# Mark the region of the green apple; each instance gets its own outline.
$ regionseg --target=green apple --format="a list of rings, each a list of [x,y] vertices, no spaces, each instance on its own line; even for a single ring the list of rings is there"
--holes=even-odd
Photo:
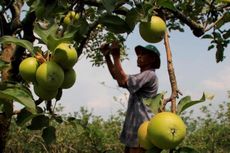
[[[173,113],[169,112],[161,112],[152,117],[148,125],[147,132],[147,136],[150,141],[157,147],[161,149],[171,149],[176,147],[177,145],[181,143],[181,142],[184,138],[186,134],[186,126],[182,119],[177,115]]]
[[[25,59],[20,63],[19,68],[19,73],[23,79],[29,82],[33,82],[36,81],[36,72],[39,65],[39,64],[36,58],[32,57],[29,57]]]
[[[37,96],[44,100],[50,100],[56,97],[58,93],[58,89],[52,90],[47,90],[47,88],[44,88],[39,85],[40,84],[35,83],[34,86],[34,91]]]
[[[150,121],[145,121],[139,126],[138,131],[138,139],[140,146],[141,147],[147,150],[152,148],[155,146],[148,140],[147,135],[147,129],[149,122]]]
[[[55,49],[53,54],[52,56],[52,60],[56,62],[64,69],[70,69],[74,66],[77,61],[78,57],[76,49],[74,48],[72,44],[68,43],[60,43]]]
[[[164,37],[164,36],[166,29],[166,25],[165,23],[160,17],[156,16],[152,16],[150,21],[148,22],[141,22],[139,25],[139,32],[141,36],[143,39],[144,40],[151,43],[157,43],[161,41]]]
[[[55,90],[59,88],[62,84],[64,79],[64,72],[62,68],[56,63],[53,61],[48,61],[46,62],[45,62],[39,66],[36,72],[36,78],[37,82],[42,88],[46,88],[48,90]]]
[[[72,69],[64,71],[64,80],[61,86],[61,88],[66,89],[67,89],[73,86],[76,80],[76,73],[74,69]]]
[[[63,22],[65,25],[69,25],[73,20],[75,17],[75,12],[73,11],[69,11],[65,17],[64,16]]]

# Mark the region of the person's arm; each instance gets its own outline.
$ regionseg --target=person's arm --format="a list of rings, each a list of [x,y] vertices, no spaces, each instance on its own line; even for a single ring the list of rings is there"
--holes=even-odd
[[[105,59],[107,64],[107,66],[111,75],[113,78],[114,79],[116,79],[115,76],[114,64],[112,62],[109,54],[107,55],[105,55]]]
[[[114,80],[115,78],[116,80],[115,75],[115,71],[114,73],[115,69],[114,71],[114,65],[110,57],[110,51],[109,44],[103,44],[100,49],[105,58],[106,63],[110,73]]]
[[[119,85],[119,86],[124,87],[128,86],[127,85],[128,76],[127,76],[122,67],[120,59],[120,49],[117,43],[112,43],[111,49],[111,53],[113,57],[114,63],[114,72],[115,78],[117,81]]]

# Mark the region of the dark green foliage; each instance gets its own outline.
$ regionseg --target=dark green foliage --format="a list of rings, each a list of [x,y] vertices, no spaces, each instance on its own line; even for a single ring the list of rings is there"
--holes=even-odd
[[[61,116],[64,121],[59,124],[56,120],[52,120],[49,126],[43,129],[43,135],[41,130],[32,131],[28,130],[25,126],[21,127],[15,125],[15,119],[12,121],[8,144],[7,145],[6,152],[14,152],[21,153],[25,152],[36,153],[40,152],[67,153],[104,153],[102,152],[111,153],[118,153],[123,151],[123,145],[119,141],[119,137],[124,117],[118,113],[110,116],[107,120],[99,116],[95,116],[85,108],[81,108],[80,112],[75,113],[70,115],[63,115]],[[54,139],[55,136],[57,141],[51,143]],[[56,135],[54,134],[56,127]],[[46,145],[47,143],[51,145]],[[44,142],[43,137],[45,140]]]
[[[123,110],[112,115],[107,119],[103,119],[102,117],[94,115],[85,108],[81,108],[80,112],[68,115],[62,115],[51,121],[49,126],[43,130],[43,134],[42,136],[42,131],[31,131],[23,127],[16,126],[15,121],[12,121],[11,129],[7,146],[6,152],[15,152],[20,153],[27,152],[34,153],[41,152],[64,153],[104,153],[102,152],[111,153],[123,153],[124,146],[119,142],[119,137],[124,118]],[[185,139],[180,146],[173,151],[175,153],[226,153],[230,151],[230,101],[224,102],[219,105],[218,109],[213,109],[212,105],[200,107],[201,113],[197,118],[192,110],[190,113],[183,112],[182,116],[188,127],[188,133]],[[43,139],[45,135],[45,140],[52,144],[48,145],[47,145]],[[52,143],[53,137],[56,137],[56,141]],[[162,153],[168,153],[165,149]],[[55,131],[56,127],[56,135],[54,135]]]
[[[213,111],[214,110],[210,110],[213,108],[211,104],[208,107],[206,106],[201,107],[201,111],[203,115],[195,118],[192,118],[193,112],[190,112],[190,114],[185,115],[184,119],[185,119],[188,126],[188,134],[182,145],[188,145],[202,153],[225,153],[230,152],[230,101],[220,104],[218,109]]]

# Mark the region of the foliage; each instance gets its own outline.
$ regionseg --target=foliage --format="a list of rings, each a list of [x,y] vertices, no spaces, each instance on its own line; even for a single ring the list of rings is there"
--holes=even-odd
[[[119,41],[121,46],[123,60],[127,57],[124,44],[127,37],[140,22],[147,22],[152,15],[157,15],[163,18],[166,22],[169,32],[175,30],[184,31],[184,25],[188,26],[196,37],[210,40],[211,44],[207,50],[216,49],[216,62],[224,61],[224,52],[230,41],[230,30],[228,26],[230,20],[229,9],[229,3],[224,3],[212,0],[201,1],[179,0],[96,0],[74,1],[66,0],[0,0],[0,48],[1,58],[0,62],[1,74],[0,111],[9,118],[14,114],[13,106],[13,102],[19,102],[25,106],[17,116],[17,124],[23,125],[31,121],[31,123],[28,127],[32,130],[41,129],[43,138],[48,145],[56,139],[55,132],[59,129],[52,125],[54,119],[58,120],[54,113],[55,107],[51,108],[53,102],[59,101],[62,95],[61,89],[56,98],[50,101],[44,101],[40,99],[35,100],[30,91],[29,84],[20,77],[18,70],[19,63],[26,57],[40,55],[48,60],[57,45],[61,42],[68,42],[74,45],[77,51],[79,57],[83,55],[89,58],[94,66],[100,66],[105,62],[99,49],[101,44],[115,41]],[[73,11],[80,16],[77,20],[71,19],[67,26],[63,21],[70,11]],[[47,105],[44,109],[39,106],[43,101]],[[188,101],[182,103],[186,103],[191,100],[188,96]],[[197,103],[203,99],[192,102]],[[183,107],[188,108],[189,103]],[[9,76],[4,74],[9,72]]]
[[[196,116],[196,118],[190,117],[193,115],[193,111],[189,112],[189,114],[185,115],[184,119],[186,120],[188,126],[188,130],[189,132],[186,139],[184,141],[182,145],[188,145],[193,148],[200,151],[201,153],[205,152],[206,153],[216,152],[217,153],[222,153],[229,152],[230,150],[230,132],[229,134],[230,128],[230,105],[229,101],[221,104],[219,104],[218,109],[212,110],[213,107],[211,103],[209,106],[204,106],[200,108],[201,111],[204,116]]]
[[[51,125],[56,127],[57,138],[56,142],[48,146],[41,137],[41,131],[37,130],[32,132],[24,126],[20,127],[15,124],[15,118],[13,118],[9,139],[6,150],[6,152],[16,152],[20,153],[25,152],[29,152],[33,153],[38,152],[69,153],[88,153],[95,152],[122,153],[123,151],[123,146],[118,139],[124,118],[124,110],[121,110],[116,113],[111,115],[108,119],[104,119],[99,116],[94,115],[85,108],[81,108],[81,110],[72,114],[68,114],[61,115],[62,120],[58,122],[53,119]],[[209,153],[213,152],[218,153],[225,153],[230,151],[229,145],[230,139],[230,101],[219,103],[219,107],[213,110],[212,104],[200,107],[201,112],[197,115],[194,111],[186,112],[186,111],[181,114],[188,127],[188,133],[182,144],[174,151],[178,153],[184,152],[188,153],[191,148],[195,149],[200,153]],[[58,110],[61,114],[62,109]]]
[[[119,136],[124,118],[124,116],[119,113],[112,115],[107,119],[103,119],[102,117],[94,115],[85,108],[82,107],[80,111],[70,115],[65,114],[60,117],[59,120],[52,120],[49,126],[56,127],[56,136],[57,138],[55,142],[49,145],[43,140],[41,132],[40,130],[31,131],[25,126],[20,127],[15,124],[15,118],[13,118],[8,144],[5,152],[16,152],[20,153],[25,152],[35,153],[40,152],[66,153],[89,153],[93,152],[98,153],[106,152],[111,153],[123,152],[123,145],[119,141]]]

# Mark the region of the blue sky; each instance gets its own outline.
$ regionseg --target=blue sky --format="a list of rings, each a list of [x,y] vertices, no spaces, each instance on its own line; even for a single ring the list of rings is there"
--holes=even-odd
[[[190,94],[193,100],[200,99],[204,91],[215,94],[214,100],[206,102],[208,103],[212,102],[214,110],[219,103],[227,100],[227,90],[230,90],[230,59],[229,47],[225,52],[226,59],[222,62],[217,64],[215,61],[215,50],[207,51],[209,40],[203,40],[194,36],[187,28],[185,33],[176,32],[170,33],[170,45],[171,47],[175,72],[179,89],[184,94],[180,98]],[[94,115],[99,115],[105,118],[114,113],[119,109],[126,109],[128,92],[124,89],[118,88],[116,81],[112,79],[106,66],[104,67],[92,67],[90,62],[82,55],[80,59],[74,67],[77,74],[77,80],[74,86],[70,89],[64,90],[62,99],[58,102],[64,107],[64,113],[72,113],[78,111],[80,107],[85,107],[92,111]],[[127,52],[129,55],[129,60],[124,61],[122,64],[126,73],[129,74],[134,74],[139,72],[139,69],[136,65],[136,57],[134,53],[134,47],[137,45],[144,45],[148,44],[140,37],[137,26],[132,34],[130,34],[127,39],[126,44],[128,48]],[[160,69],[156,71],[159,78],[159,92],[166,91],[170,96],[171,90],[168,74],[167,67],[166,55],[163,41],[153,45],[155,45],[160,51],[161,55],[162,65]],[[204,104],[200,104],[190,109],[197,110],[199,106]],[[121,102],[114,101],[114,97],[121,99]],[[106,84],[102,86],[101,81]]]

